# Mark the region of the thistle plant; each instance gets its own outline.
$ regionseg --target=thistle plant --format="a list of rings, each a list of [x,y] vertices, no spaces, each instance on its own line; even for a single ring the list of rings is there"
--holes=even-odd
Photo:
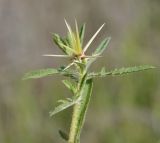
[[[145,70],[152,69],[155,67],[147,65],[123,68],[110,70],[111,71],[106,71],[104,67],[98,72],[89,72],[89,69],[92,63],[98,58],[102,56],[102,54],[107,47],[111,38],[109,37],[105,38],[91,55],[87,55],[86,52],[93,41],[105,24],[102,25],[84,46],[83,42],[85,30],[85,24],[83,24],[79,30],[76,20],[75,21],[75,30],[73,31],[65,19],[65,22],[68,30],[68,34],[64,39],[57,34],[53,34],[53,40],[58,47],[63,51],[64,55],[60,55],[46,54],[42,56],[56,57],[69,59],[70,63],[66,66],[61,66],[57,69],[53,68],[43,69],[29,72],[24,75],[23,79],[30,79],[39,78],[55,74],[59,74],[67,78],[61,82],[72,92],[73,96],[62,100],[58,100],[58,106],[54,108],[54,110],[50,112],[50,116],[53,116],[58,113],[72,106],[73,106],[73,110],[71,123],[70,130],[68,135],[62,131],[58,131],[63,139],[65,139],[69,143],[80,143],[80,136],[82,128],[84,123],[87,110],[90,100],[92,92],[93,82],[94,78],[111,76],[122,75]]]

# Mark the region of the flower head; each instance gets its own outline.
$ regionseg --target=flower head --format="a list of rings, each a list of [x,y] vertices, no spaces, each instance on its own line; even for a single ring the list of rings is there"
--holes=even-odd
[[[95,38],[101,30],[105,24],[102,25],[91,38],[85,46],[83,48],[83,41],[85,28],[85,24],[83,24],[80,30],[80,32],[78,26],[76,19],[75,22],[75,31],[72,30],[72,29],[66,20],[65,19],[65,23],[66,25],[68,30],[68,34],[67,34],[66,38],[62,38],[58,35],[57,34],[53,34],[53,39],[56,44],[64,53],[64,55],[56,55],[46,54],[42,56],[62,57],[65,58],[69,58],[74,59],[72,63],[68,65],[70,66],[69,67],[75,63],[76,62],[83,59],[87,59],[94,58],[99,56],[99,54],[95,55],[93,55],[89,56],[85,54],[87,50]]]

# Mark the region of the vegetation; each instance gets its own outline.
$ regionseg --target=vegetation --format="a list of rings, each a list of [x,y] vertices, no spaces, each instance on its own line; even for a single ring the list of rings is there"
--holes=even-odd
[[[104,67],[98,72],[90,72],[90,68],[91,64],[101,57],[104,51],[108,46],[109,42],[111,38],[109,37],[105,38],[91,55],[87,55],[86,52],[93,41],[101,30],[105,24],[102,25],[91,38],[88,43],[84,45],[85,24],[84,23],[79,30],[76,20],[75,23],[75,30],[73,31],[65,19],[65,22],[68,30],[68,34],[64,39],[57,34],[53,34],[53,39],[55,43],[64,53],[64,55],[56,55],[46,54],[42,56],[59,57],[69,59],[71,62],[66,66],[62,66],[57,69],[52,68],[33,71],[26,73],[23,79],[29,79],[45,77],[51,75],[55,74],[59,74],[67,78],[61,82],[72,92],[73,96],[62,100],[58,100],[59,105],[52,111],[50,112],[50,116],[52,116],[72,106],[73,106],[72,120],[71,123],[70,130],[69,134],[64,133],[63,131],[59,131],[60,135],[64,139],[69,143],[80,143],[80,136],[82,128],[84,123],[87,110],[91,96],[92,92],[93,84],[93,79],[95,78],[111,76],[123,75],[131,73],[156,68],[153,66],[146,65],[140,66],[136,66],[124,68],[109,70],[111,71],[106,71]]]

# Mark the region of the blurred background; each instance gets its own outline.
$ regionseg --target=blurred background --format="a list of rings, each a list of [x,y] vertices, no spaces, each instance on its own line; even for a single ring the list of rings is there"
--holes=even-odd
[[[89,54],[94,50],[101,40],[107,36],[111,36],[112,39],[108,48],[103,55],[105,55],[94,63],[91,70],[99,71],[103,65],[109,70],[116,67],[123,67],[145,64],[149,64],[159,67],[160,61],[160,0],[97,0],[64,0],[0,0],[0,143],[63,143],[64,141],[59,137],[58,130],[61,129],[68,132],[71,118],[71,108],[58,114],[51,119],[48,113],[57,105],[56,100],[72,96],[60,81],[65,78],[58,76],[59,77],[52,76],[36,80],[31,80],[25,81],[21,80],[24,73],[32,70],[52,67],[56,67],[67,64],[69,62],[61,59],[40,56],[43,54],[63,54],[52,42],[51,33],[58,33],[64,37],[67,31],[64,22],[64,17],[73,27],[74,23],[74,18],[76,18],[79,24],[86,23],[86,29],[85,42],[88,40],[101,24],[106,23],[106,25],[90,48]],[[95,80],[93,94],[81,138],[81,143],[160,143],[160,78],[159,69],[127,75],[128,76],[108,77]]]

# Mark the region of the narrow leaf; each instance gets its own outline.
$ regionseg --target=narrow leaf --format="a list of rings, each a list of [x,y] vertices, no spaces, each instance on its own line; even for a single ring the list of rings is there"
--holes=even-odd
[[[102,41],[93,54],[94,55],[101,55],[107,47],[111,39],[111,37],[107,37],[109,38],[106,38]]]
[[[99,57],[100,57],[100,56],[104,51],[107,47],[111,39],[111,37],[107,37],[109,38],[105,38],[100,44],[92,55],[93,58],[91,60],[90,58],[87,64],[87,70],[93,62]]]
[[[60,45],[66,49],[66,52],[70,55],[74,55],[72,54],[77,52],[75,50],[71,48],[66,45],[65,46],[62,42]]]
[[[59,130],[59,134],[63,140],[64,139],[66,141],[68,141],[69,137],[69,135],[63,131],[61,130]]]
[[[115,69],[111,71],[107,72],[105,72],[103,68],[103,70],[100,71],[102,72],[97,73],[93,73],[89,74],[89,78],[100,77],[105,77],[107,75],[122,75],[131,73],[135,72],[139,72],[145,70],[153,69],[156,67],[148,65],[144,65],[142,66],[137,66],[124,68],[124,67],[119,69]]]
[[[60,72],[56,69],[50,68],[46,69],[44,69],[32,71],[27,73],[24,75],[23,80],[30,79],[39,78],[44,77],[50,75],[59,73]]]
[[[33,71],[31,71],[25,74],[22,79],[24,80],[29,79],[33,79],[45,77],[53,74],[59,74],[64,76],[69,77],[73,79],[77,80],[78,76],[78,73],[74,72],[74,71],[67,69],[65,71],[63,70],[67,67],[61,67],[58,69],[50,68],[46,69],[42,69]]]
[[[80,35],[81,47],[83,44],[83,42],[85,30],[85,24],[83,24],[80,29],[80,30],[79,36]]]
[[[87,110],[90,100],[92,92],[93,84],[93,80],[91,79],[88,80],[87,79],[83,88],[80,96],[81,98],[80,103],[81,107],[77,110],[79,110],[78,119],[78,121],[76,129],[75,138],[74,136],[75,140],[78,140],[80,138],[80,134],[84,123],[85,117]]]
[[[65,47],[62,46],[63,42],[58,34],[53,34],[55,33],[52,34],[53,40],[58,47],[66,54],[68,54],[68,53]]]
[[[73,70],[69,69],[66,69],[66,66],[61,66],[58,70],[60,74],[64,76],[69,77],[72,79],[73,79],[77,81],[77,80],[79,76],[79,74]]]
[[[72,82],[68,80],[64,80],[62,81],[67,88],[73,93],[76,93],[76,86],[72,83],[70,83]]]
[[[50,116],[52,116],[70,107],[74,105],[75,104],[80,102],[81,99],[82,101],[82,97],[84,90],[82,90],[85,86],[87,75],[88,74],[85,74],[82,79],[80,83],[79,89],[76,96],[74,96],[68,100],[69,99],[63,100],[59,100],[64,102],[60,102],[62,103],[56,107],[55,108],[51,113],[50,111]]]
[[[79,89],[80,93],[81,91],[85,85],[87,78],[88,74],[86,73],[83,77],[80,83]]]
[[[62,103],[56,107],[55,108],[54,110],[49,113],[50,115],[51,116],[52,116],[70,107],[79,102],[80,99],[79,98],[74,96],[71,100],[65,99],[67,100],[63,100],[63,103]]]
[[[73,52],[75,52],[73,49],[68,46],[68,44],[66,44],[65,40],[64,40],[57,34],[52,34],[53,36],[53,40],[55,43],[65,54],[72,55]]]
[[[76,42],[76,51],[79,53],[81,53],[82,49],[81,47],[81,43],[79,35],[79,31],[77,21],[75,19],[76,32],[75,36]]]

